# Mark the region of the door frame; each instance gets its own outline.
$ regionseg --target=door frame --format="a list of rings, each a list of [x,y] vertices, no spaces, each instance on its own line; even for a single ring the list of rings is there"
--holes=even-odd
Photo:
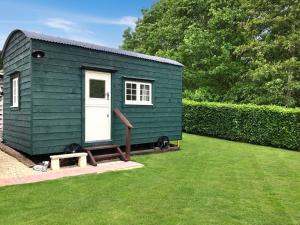
[[[81,103],[82,101],[81,108],[81,145],[84,147],[93,146],[99,144],[111,144],[113,140],[113,120],[112,118],[113,114],[113,110],[112,110],[114,105],[113,102],[114,97],[113,92],[113,78],[112,80],[113,73],[117,71],[116,69],[109,67],[111,68],[105,67],[98,67],[86,65],[82,65],[84,66],[81,66],[81,91],[82,89],[81,96]],[[93,71],[110,73],[111,74],[110,79],[111,83],[110,104],[110,115],[111,135],[111,140],[107,140],[90,142],[86,142],[85,139],[85,87],[86,71]]]

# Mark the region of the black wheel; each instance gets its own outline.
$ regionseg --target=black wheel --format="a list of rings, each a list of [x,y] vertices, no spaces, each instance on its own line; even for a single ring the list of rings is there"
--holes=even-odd
[[[73,153],[81,151],[82,149],[81,145],[80,145],[76,143],[72,143],[72,144],[66,146],[64,150],[65,153]]]
[[[159,138],[157,142],[158,147],[162,150],[168,148],[170,144],[169,138],[166,136],[163,136],[159,137]]]

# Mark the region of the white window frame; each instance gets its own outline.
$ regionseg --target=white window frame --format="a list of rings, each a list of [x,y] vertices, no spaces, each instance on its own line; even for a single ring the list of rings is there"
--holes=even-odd
[[[11,107],[16,108],[14,107],[19,107],[19,77],[17,76],[13,78],[12,77],[11,85],[12,85],[11,89],[12,93],[12,103]]]
[[[127,105],[153,105],[152,102],[152,83],[150,82],[145,82],[135,81],[127,80],[129,81],[125,81],[125,85],[124,89],[125,89],[124,93],[125,103]],[[126,87],[128,83],[132,84],[136,84],[137,89],[136,90],[136,100],[127,100],[126,96],[127,94],[127,87]],[[141,95],[140,92],[140,86],[142,85],[149,85],[149,101],[144,101],[140,100]]]

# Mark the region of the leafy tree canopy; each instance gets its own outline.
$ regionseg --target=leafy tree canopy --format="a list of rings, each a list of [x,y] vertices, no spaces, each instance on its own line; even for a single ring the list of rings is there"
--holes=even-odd
[[[220,0],[160,0],[148,10],[142,10],[144,16],[137,21],[135,30],[128,29],[123,33],[124,40],[122,48],[148,54],[171,58],[180,61],[185,65],[184,78],[185,93],[187,97],[213,101],[250,102],[258,104],[274,104],[290,106],[300,106],[299,41],[300,8],[298,0],[275,0],[271,2],[266,0],[230,0],[226,1]]]
[[[0,71],[3,67],[3,60],[1,56],[2,52],[2,51],[0,49]]]

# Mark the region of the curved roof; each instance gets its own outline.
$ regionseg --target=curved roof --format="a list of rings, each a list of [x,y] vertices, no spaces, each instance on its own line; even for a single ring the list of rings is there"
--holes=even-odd
[[[77,41],[63,38],[59,37],[52,36],[34,32],[32,32],[18,29],[11,32],[6,40],[5,44],[4,44],[2,52],[2,56],[3,56],[8,43],[10,39],[14,34],[18,32],[22,32],[27,38],[49,42],[61,44],[75,46],[98,51],[105,52],[132,57],[137,58],[164,63],[178,66],[182,66],[184,65],[174,60],[169,59],[165,58],[138,53],[135,52],[112,48],[102,46],[94,44]]]

